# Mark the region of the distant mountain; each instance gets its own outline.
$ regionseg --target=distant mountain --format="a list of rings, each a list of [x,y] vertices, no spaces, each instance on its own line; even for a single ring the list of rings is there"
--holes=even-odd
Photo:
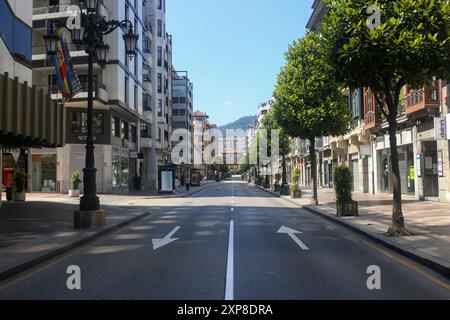
[[[228,130],[232,129],[237,130],[242,129],[243,131],[247,131],[249,125],[253,123],[253,122],[256,118],[256,116],[245,116],[247,117],[243,117],[233,122],[218,128],[223,132],[224,134],[226,130]]]

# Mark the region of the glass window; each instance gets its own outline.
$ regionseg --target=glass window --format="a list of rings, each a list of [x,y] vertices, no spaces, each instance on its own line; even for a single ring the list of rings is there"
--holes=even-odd
[[[129,183],[129,160],[127,157],[123,157],[115,155],[113,155],[112,168],[112,183],[113,187],[117,188],[124,187],[128,187]]]
[[[14,37],[14,52],[16,59],[24,62],[31,65],[32,55],[32,33],[30,28],[22,22],[18,20],[15,20]]]
[[[69,113],[70,129],[71,133],[76,134],[87,134],[87,113],[83,112],[74,111]],[[104,124],[103,122],[104,118],[102,113],[94,113],[93,122],[94,134],[104,134]]]
[[[10,52],[14,52],[14,34],[13,30],[14,26],[14,20],[15,18],[12,13],[8,5],[5,0],[0,0],[0,35]]]

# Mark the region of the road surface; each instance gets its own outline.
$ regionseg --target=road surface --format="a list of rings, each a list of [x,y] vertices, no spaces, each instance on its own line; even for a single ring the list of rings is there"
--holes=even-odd
[[[373,299],[450,299],[449,282],[431,271],[343,228],[247,184],[232,181],[214,185],[190,198],[178,199],[143,200],[132,205],[152,213],[150,217],[115,233],[0,284],[0,299],[145,299],[168,300],[246,300]],[[81,271],[81,290],[68,290],[67,283],[69,266],[78,266]],[[372,265],[379,269],[380,277],[371,278],[369,284],[381,286],[381,290],[368,290],[368,268]]]

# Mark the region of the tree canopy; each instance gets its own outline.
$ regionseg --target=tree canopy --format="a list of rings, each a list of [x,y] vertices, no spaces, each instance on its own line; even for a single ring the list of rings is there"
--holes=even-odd
[[[274,119],[285,131],[289,136],[307,139],[331,135],[336,136],[344,133],[348,128],[350,117],[350,112],[347,101],[343,97],[341,88],[334,79],[332,69],[323,59],[324,55],[320,37],[310,31],[305,37],[292,44],[286,54],[286,65],[282,68],[278,78],[278,82],[274,94]]]

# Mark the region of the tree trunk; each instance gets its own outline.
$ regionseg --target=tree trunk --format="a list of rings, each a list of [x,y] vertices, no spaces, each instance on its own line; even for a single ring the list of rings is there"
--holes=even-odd
[[[284,154],[282,157],[282,185],[288,184],[287,183],[287,178],[286,161],[286,157]]]
[[[391,173],[393,188],[393,202],[392,225],[388,232],[388,236],[406,236],[411,234],[405,227],[405,223],[403,214],[402,209],[402,201],[401,178],[400,173],[398,152],[397,135],[397,117],[396,113],[395,116],[390,116],[388,120],[389,122],[390,149],[391,151]]]
[[[311,166],[312,186],[312,205],[315,206],[319,205],[317,190],[317,167],[316,156],[315,143],[315,139],[313,138],[311,139],[310,140],[310,150]]]

